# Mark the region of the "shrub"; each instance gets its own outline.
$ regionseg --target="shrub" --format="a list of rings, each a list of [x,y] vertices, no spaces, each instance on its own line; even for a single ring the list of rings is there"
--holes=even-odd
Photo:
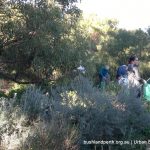
[[[21,102],[20,107],[21,105],[22,113],[27,116],[28,116],[29,120],[33,120],[38,118],[37,117],[41,115],[41,114],[49,105],[49,99],[44,93],[44,91],[41,91],[40,88],[35,88],[35,86],[29,86],[23,94],[21,98]]]
[[[121,90],[117,96],[112,95],[108,95],[108,92],[103,92],[93,86],[92,82],[83,76],[77,76],[70,84],[63,86],[58,86],[50,90],[50,97],[46,96],[40,89],[33,86],[29,86],[21,98],[21,102],[19,106],[14,106],[13,103],[15,99],[10,100],[6,99],[2,101],[4,105],[0,105],[1,110],[0,115],[1,123],[2,127],[1,136],[6,137],[5,133],[9,133],[9,143],[13,142],[11,138],[18,134],[15,131],[19,132],[20,144],[18,144],[22,150],[27,149],[44,149],[42,150],[51,149],[71,149],[90,150],[94,148],[94,145],[84,145],[83,141],[96,140],[96,141],[105,140],[117,140],[128,141],[136,139],[143,140],[149,139],[150,119],[150,115],[140,98],[136,98],[133,89],[127,91],[127,93]],[[122,150],[140,149],[144,149],[146,145],[125,145],[109,145],[112,150],[117,150],[124,149]],[[108,145],[104,146],[102,145],[96,145],[97,150],[101,147],[108,149]],[[6,128],[6,124],[9,124],[9,128]],[[15,138],[16,142],[19,138]]]
[[[72,127],[68,125],[65,119],[59,114],[58,113],[55,117],[55,119],[51,120],[51,123],[46,123],[42,122],[35,126],[34,127],[34,128],[30,133],[28,137],[24,143],[22,144],[22,148],[20,149],[27,150],[25,149],[40,150],[54,150],[54,149],[58,150],[62,149],[67,150],[77,150],[79,146],[78,145],[79,135],[78,130],[76,127]]]
[[[68,87],[56,87],[52,92],[53,101],[58,105],[54,105],[54,109],[58,110],[66,116],[66,118],[71,118],[79,126],[79,130],[81,135],[81,146],[84,140],[93,140],[91,139],[98,140],[129,140],[133,139],[137,137],[141,139],[148,139],[148,136],[145,134],[143,134],[146,128],[150,128],[150,115],[147,111],[141,99],[136,98],[136,93],[134,89],[129,89],[125,92],[124,90],[119,93],[115,98],[114,95],[108,95],[108,92],[103,92],[94,87],[91,81],[84,77],[80,76],[73,80]],[[119,147],[114,147],[115,150],[119,149]],[[62,106],[57,107],[60,102]],[[131,148],[130,145],[127,149]],[[83,144],[83,148],[86,146]],[[139,147],[137,145],[135,148]]]

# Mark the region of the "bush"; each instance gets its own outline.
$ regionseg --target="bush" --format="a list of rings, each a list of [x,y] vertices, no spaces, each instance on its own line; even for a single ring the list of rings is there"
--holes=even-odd
[[[92,82],[85,78],[79,75],[74,81],[70,83],[70,86],[66,87],[57,87],[52,93],[53,99],[54,101],[63,104],[59,108],[55,106],[54,108],[64,114],[67,118],[71,118],[79,127],[79,131],[81,135],[81,145],[82,145],[84,140],[124,140],[129,140],[134,139],[137,137],[146,141],[149,137],[145,134],[143,134],[146,128],[150,129],[150,115],[147,111],[141,99],[135,97],[136,94],[133,89],[127,91],[127,92],[121,91],[117,97],[114,97],[114,95],[108,95],[108,92],[104,93],[93,86]],[[115,150],[120,149],[119,145],[118,147],[114,147]],[[127,149],[131,148],[131,146],[127,147],[123,146]],[[81,146],[84,149],[85,145]],[[135,149],[139,146],[137,145]],[[87,147],[90,148],[90,146]]]
[[[49,102],[49,98],[44,94],[44,91],[41,91],[40,88],[35,88],[35,86],[31,86],[26,89],[26,90],[23,94],[20,101],[21,101],[20,105],[22,110],[22,113],[27,116],[28,116],[29,120],[33,120],[38,118],[37,117],[41,116],[41,113],[45,111],[43,110],[46,110],[47,106],[48,108],[50,104]]]
[[[33,128],[35,129],[31,131],[28,137],[24,143],[22,144],[22,148],[20,149],[27,150],[25,149],[40,150],[55,150],[53,149],[60,150],[62,149],[67,150],[77,150],[79,146],[78,145],[79,135],[78,130],[76,127],[72,127],[68,125],[65,119],[59,114],[57,114],[55,119],[51,120],[51,123],[40,123]]]
[[[28,87],[26,91],[21,98],[20,108],[16,106],[14,107],[13,103],[15,99],[10,100],[6,99],[1,100],[5,106],[0,105],[1,108],[0,115],[2,127],[1,136],[6,137],[5,133],[9,133],[8,143],[12,143],[13,141],[10,137],[17,135],[16,130],[19,134],[20,142],[18,145],[22,150],[27,149],[44,149],[42,150],[51,149],[72,149],[89,150],[94,149],[94,145],[84,145],[84,141],[97,140],[95,141],[106,140],[114,140],[128,141],[136,139],[143,140],[149,139],[150,119],[150,114],[146,109],[141,99],[135,97],[134,90],[129,89],[127,95],[123,90],[116,96],[109,94],[108,96],[108,92],[103,92],[93,86],[92,82],[83,76],[77,76],[69,85],[63,86],[58,86],[50,90],[50,94],[48,98],[40,89],[33,86]],[[121,150],[119,149],[127,150],[145,148],[145,145],[124,145],[109,145],[112,150]],[[101,145],[96,145],[97,150],[102,146],[108,150],[108,145],[105,146]],[[9,124],[9,128],[4,127],[5,124]],[[13,138],[17,141],[19,138]]]

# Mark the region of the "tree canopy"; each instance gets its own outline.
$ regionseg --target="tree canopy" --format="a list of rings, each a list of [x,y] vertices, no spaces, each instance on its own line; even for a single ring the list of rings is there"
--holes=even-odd
[[[142,60],[149,57],[150,37],[149,27],[146,31],[139,29],[131,31],[123,29],[119,29],[117,20],[109,19],[101,20],[96,16],[92,15],[87,17],[82,17],[82,11],[74,5],[78,0],[29,0],[7,0],[9,1],[1,0],[0,11],[0,63],[0,77],[9,80],[20,83],[41,83],[48,80],[51,81],[55,72],[62,78],[71,73],[73,69],[77,67],[81,61],[85,64],[90,73],[94,73],[94,68],[96,68],[96,64],[100,64],[107,63],[115,70],[117,66],[122,63],[126,63],[129,56],[134,53],[141,57]]]
[[[85,51],[82,50],[85,49],[86,42],[81,31],[80,30],[77,23],[79,19],[80,13],[78,9],[74,7],[70,7],[66,12],[62,12],[61,7],[56,2],[45,0],[29,1],[31,2],[18,0],[16,1],[8,1],[7,3],[3,1],[1,14],[2,20],[0,26],[1,30],[0,35],[1,50],[0,48],[0,61],[1,65],[0,72],[0,76],[6,79],[12,80],[19,83],[30,83],[41,82],[50,78],[54,70],[60,70],[61,72],[65,72],[69,71],[74,68],[79,60],[85,56]],[[71,3],[76,1],[68,1],[59,1],[63,6],[67,7]]]

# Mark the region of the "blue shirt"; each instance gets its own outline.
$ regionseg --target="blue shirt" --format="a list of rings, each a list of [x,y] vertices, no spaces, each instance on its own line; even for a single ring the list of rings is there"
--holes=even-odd
[[[100,77],[106,77],[108,75],[109,71],[104,67],[100,69],[99,74],[100,75],[102,76]]]
[[[118,77],[122,76],[126,76],[127,74],[127,66],[125,65],[123,65],[119,67],[117,71],[117,75]]]

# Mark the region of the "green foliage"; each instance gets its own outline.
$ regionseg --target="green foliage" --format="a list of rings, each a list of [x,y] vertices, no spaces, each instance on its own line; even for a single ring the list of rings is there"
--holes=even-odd
[[[39,83],[45,80],[51,80],[54,70],[58,69],[64,74],[69,72],[78,65],[79,60],[82,58],[86,59],[86,51],[85,49],[87,46],[86,40],[82,34],[83,32],[79,27],[77,23],[80,15],[80,11],[75,7],[73,7],[66,12],[62,14],[61,8],[54,3],[47,3],[47,1],[40,1],[35,4],[33,3],[24,2],[16,1],[16,3],[12,2],[11,5],[6,5],[5,8],[9,10],[10,14],[5,11],[2,12],[6,21],[2,21],[1,28],[2,26],[1,35],[1,40],[2,44],[1,55],[0,59],[3,67],[0,76],[8,80],[12,80],[19,83],[23,82],[24,83]]]
[[[49,0],[27,1],[16,0],[9,3],[2,1],[0,12],[2,18],[0,21],[0,66],[0,77],[20,83],[38,83],[51,94],[47,96],[41,89],[34,86],[16,88],[11,90],[8,95],[9,99],[5,98],[4,92],[0,93],[1,100],[0,101],[0,134],[3,137],[2,142],[6,141],[8,148],[14,141],[9,136],[21,137],[22,144],[21,149],[28,149],[93,149],[93,146],[82,146],[84,140],[117,140],[128,140],[138,138],[145,140],[149,139],[150,120],[149,105],[146,108],[140,99],[135,98],[134,90],[120,91],[120,87],[114,82],[110,82],[105,91],[99,90],[93,84],[92,79],[97,77],[97,72],[100,67],[106,64],[110,66],[111,79],[115,80],[116,71],[117,67],[122,64],[126,64],[130,55],[134,53],[140,56],[142,77],[148,79],[150,75],[150,66],[148,61],[150,54],[149,50],[150,46],[150,28],[147,32],[140,29],[133,31],[129,31],[117,28],[117,21],[108,19],[103,21],[99,20],[96,16],[91,16],[87,19],[80,17],[81,12],[74,4],[77,0],[61,0],[53,1]],[[86,68],[86,74],[91,80],[84,77],[73,73],[73,69],[77,68],[82,63]],[[145,146],[134,145],[133,147],[123,145],[121,149],[143,149]],[[112,146],[111,149],[119,150],[120,146]],[[17,93],[17,97],[14,97],[15,93]],[[98,79],[95,84],[98,84]]]
[[[119,92],[121,88],[120,84],[119,86],[116,80],[116,82],[114,81],[111,82],[107,85],[105,90],[109,93],[107,94],[116,95],[119,93]]]
[[[96,16],[81,17],[81,12],[75,5],[76,0],[68,1],[69,0],[61,1],[42,0],[36,1],[19,1],[9,3],[2,1],[2,8],[0,13],[2,17],[0,24],[1,29],[0,38],[1,48],[0,57],[0,61],[2,68],[0,73],[0,77],[20,83],[42,83],[48,82],[54,79],[53,73],[57,70],[59,70],[60,75],[55,81],[71,75],[72,70],[78,66],[80,61],[82,60],[83,65],[86,66],[88,75],[91,77],[97,72],[96,67],[105,64],[111,65],[111,78],[114,79],[116,74],[116,68],[122,64],[126,64],[130,55],[134,53],[140,57],[141,61],[148,60],[149,54],[149,29],[145,31],[138,29],[134,31],[128,31],[124,29],[118,29],[116,20],[109,19],[105,20],[101,20]],[[144,77],[148,78],[149,73],[145,73]],[[149,70],[149,66],[146,70]]]
[[[140,30],[142,29],[132,30],[118,29],[117,26],[117,21],[115,20],[101,20],[96,16],[92,15],[87,17],[86,18],[85,16],[81,22],[82,27],[85,29],[87,38],[88,38],[89,44],[89,53],[90,55],[87,60],[88,60],[87,66],[90,76],[94,76],[94,78],[98,70],[96,69],[105,64],[109,64],[110,68],[111,79],[114,80],[116,76],[116,71],[119,65],[126,64],[128,63],[128,58],[129,58],[131,54],[135,54],[140,57],[139,58],[141,62],[148,63],[149,53],[149,48],[150,38],[148,33],[149,29],[147,29],[147,31]],[[149,71],[149,66],[146,67],[146,65],[142,65],[141,70],[142,75],[146,78],[150,77],[149,76],[148,69]]]
[[[12,87],[12,88],[9,92],[7,96],[10,98],[16,97],[19,101],[20,100],[22,95],[25,91],[26,90],[26,86],[22,86],[24,85],[20,86],[19,86],[15,88],[16,87]]]
[[[6,97],[8,96],[4,93],[6,92],[0,91],[0,98],[2,97]]]

